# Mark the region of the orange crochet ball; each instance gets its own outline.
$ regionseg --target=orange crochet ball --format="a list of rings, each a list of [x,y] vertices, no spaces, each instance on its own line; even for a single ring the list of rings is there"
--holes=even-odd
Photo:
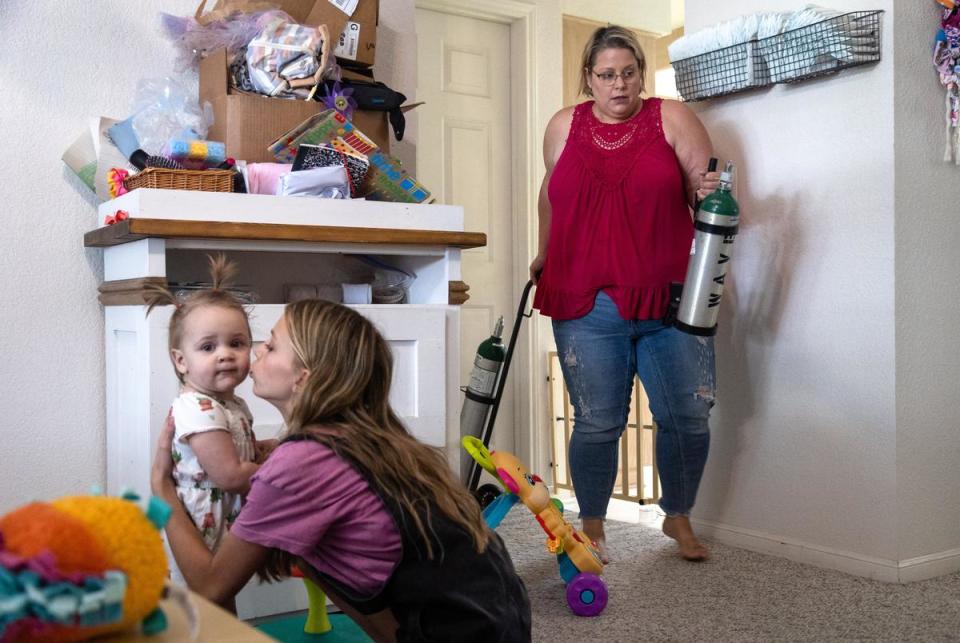
[[[97,496],[63,497],[50,503],[31,503],[0,518],[0,549],[6,553],[7,566],[0,589],[0,641],[75,641],[133,628],[141,623],[152,632],[163,630],[165,619],[157,609],[166,580],[167,564],[159,528],[166,520],[167,505],[153,498],[147,515],[137,502],[128,499]]]
[[[108,568],[106,552],[83,522],[61,511],[46,503],[36,502],[20,508],[0,518],[0,529],[6,549],[25,558],[33,557],[48,549],[55,557],[58,570],[64,573],[102,574]]]
[[[120,498],[79,496],[58,499],[52,503],[57,509],[85,523],[106,550],[110,552],[109,567],[122,571],[127,577],[127,589],[123,607],[123,622],[107,630],[123,630],[135,625],[150,613],[158,604],[166,581],[168,566],[160,532],[149,520],[137,504]]]

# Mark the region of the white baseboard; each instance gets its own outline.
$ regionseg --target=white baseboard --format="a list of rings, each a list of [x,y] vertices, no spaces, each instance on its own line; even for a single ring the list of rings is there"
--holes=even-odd
[[[903,560],[899,565],[899,581],[903,583],[924,580],[960,571],[960,549],[953,549],[942,552]]]
[[[726,545],[781,557],[798,562],[891,583],[904,583],[925,580],[960,570],[960,548],[929,555],[899,561],[877,558],[807,543],[762,532],[699,519],[691,518],[698,534]]]
[[[303,581],[297,578],[291,578],[275,583],[262,583],[254,576],[236,597],[236,605],[238,617],[245,620],[309,609],[309,602]]]

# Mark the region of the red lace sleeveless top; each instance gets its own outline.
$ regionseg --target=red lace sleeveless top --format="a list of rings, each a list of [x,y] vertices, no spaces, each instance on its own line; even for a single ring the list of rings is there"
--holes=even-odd
[[[541,313],[558,320],[576,319],[590,312],[599,289],[611,296],[624,320],[661,318],[667,309],[670,281],[683,282],[694,232],[686,200],[682,172],[674,151],[663,135],[660,98],[646,98],[638,112],[624,123],[602,124],[592,113],[593,101],[581,103],[575,109],[567,142],[554,168],[547,190],[552,212],[545,263],[539,279],[533,304]]]

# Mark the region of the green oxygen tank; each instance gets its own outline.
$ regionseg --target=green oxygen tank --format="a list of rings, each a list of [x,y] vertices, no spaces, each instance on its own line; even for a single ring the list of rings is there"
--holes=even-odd
[[[465,396],[460,418],[461,436],[471,436],[480,438],[491,407],[494,402],[494,395],[499,375],[505,360],[506,351],[502,341],[503,321],[502,315],[497,321],[492,335],[479,345],[467,386],[464,390]],[[470,458],[464,458],[461,467],[462,480],[466,482],[469,475],[471,462]]]
[[[700,203],[694,222],[695,233],[693,246],[674,324],[678,329],[694,335],[711,336],[716,333],[718,312],[739,223],[739,207],[731,192],[734,163],[728,162],[720,178],[720,186]]]

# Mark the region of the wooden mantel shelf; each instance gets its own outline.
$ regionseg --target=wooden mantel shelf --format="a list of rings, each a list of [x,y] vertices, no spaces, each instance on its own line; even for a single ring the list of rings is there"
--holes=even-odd
[[[287,241],[396,245],[444,246],[464,249],[486,246],[486,237],[484,233],[429,230],[257,223],[139,218],[135,217],[88,232],[84,236],[84,246],[89,247],[109,247],[146,238],[170,238]]]

